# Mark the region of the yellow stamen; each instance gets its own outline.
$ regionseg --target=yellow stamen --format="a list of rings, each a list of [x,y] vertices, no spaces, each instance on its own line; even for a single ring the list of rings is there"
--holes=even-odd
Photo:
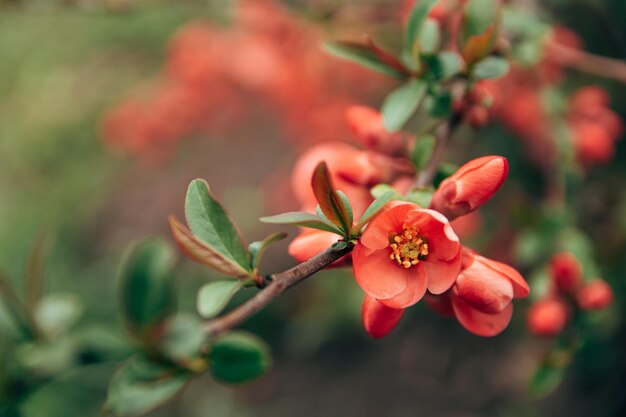
[[[428,245],[425,239],[419,235],[419,231],[416,226],[411,226],[403,225],[403,231],[398,234],[394,234],[390,235],[390,250],[391,248],[390,260],[394,260],[397,264],[402,266],[407,269],[418,264],[426,258],[429,252]]]

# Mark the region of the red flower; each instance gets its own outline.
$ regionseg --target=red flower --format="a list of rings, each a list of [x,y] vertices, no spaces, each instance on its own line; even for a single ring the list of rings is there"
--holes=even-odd
[[[505,329],[511,318],[513,310],[512,299],[517,298],[526,298],[530,292],[529,286],[520,274],[513,268],[507,265],[481,256],[466,248],[463,248],[463,267],[450,293],[451,302],[455,316],[466,329],[478,335],[488,337],[497,335]]]
[[[404,313],[405,309],[394,309],[386,306],[374,298],[366,295],[362,308],[362,320],[366,331],[372,338],[382,338],[391,332],[397,325],[401,319]]]
[[[421,208],[413,203],[396,203],[380,214],[370,223],[353,251],[353,267],[356,281],[366,293],[388,307],[399,309],[413,305],[421,299],[427,290],[435,294],[443,293],[451,287],[455,280],[461,267],[460,246],[459,240],[446,218],[436,211]]]
[[[508,175],[508,163],[506,158],[498,156],[485,156],[471,161],[462,166],[451,176],[442,182],[432,199],[431,208],[442,213],[451,220],[475,210],[491,198],[500,187]]]
[[[553,298],[548,298],[534,303],[530,308],[527,315],[527,325],[531,333],[540,336],[554,336],[560,333],[564,328],[567,323],[569,315],[567,305],[561,299]]]
[[[606,281],[601,279],[597,279],[583,286],[577,293],[576,298],[579,307],[584,310],[599,310],[608,307],[613,301],[613,291]]]
[[[303,262],[320,253],[327,249],[333,244],[337,242],[339,238],[335,233],[312,229],[305,229],[289,244],[288,253],[299,262]],[[336,266],[343,264],[349,257],[345,257],[331,265]]]
[[[553,256],[550,261],[549,266],[551,277],[557,290],[568,293],[574,291],[582,282],[582,268],[576,257],[568,252],[561,252]]]

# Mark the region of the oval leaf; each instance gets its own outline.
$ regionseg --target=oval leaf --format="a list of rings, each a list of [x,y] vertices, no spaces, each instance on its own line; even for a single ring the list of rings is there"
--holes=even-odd
[[[181,251],[189,258],[203,265],[228,275],[236,277],[243,277],[247,276],[251,273],[242,267],[232,259],[223,255],[222,253],[209,246],[192,234],[190,230],[188,229],[173,216],[170,216],[168,220],[174,238]]]
[[[142,331],[158,323],[175,309],[174,289],[171,280],[170,273],[173,262],[173,256],[171,248],[165,241],[158,239],[148,239],[132,247],[128,253],[120,273],[121,308],[125,317],[133,329]]]
[[[105,408],[114,415],[121,416],[143,414],[170,399],[184,387],[192,376],[187,372],[139,357],[134,357],[121,366],[110,381],[107,400]]]
[[[223,208],[213,197],[210,193],[208,185],[204,180],[196,179],[190,183],[187,193],[185,204],[185,213],[188,225],[194,235],[216,251],[235,262],[245,270],[249,270],[250,262],[250,256],[238,230],[235,224]]]
[[[380,212],[387,203],[397,197],[398,193],[392,189],[384,193],[373,202],[370,205],[366,210],[356,226],[354,227],[356,233],[360,233],[361,229],[375,216]]]
[[[344,234],[335,226],[326,219],[326,218],[305,212],[289,212],[273,216],[269,216],[260,218],[260,221],[273,224],[285,224],[301,226],[321,230],[326,231],[340,235]]]
[[[422,31],[423,26],[431,10],[437,2],[437,0],[420,0],[413,8],[410,14],[405,33],[405,49],[412,54],[415,54],[414,47],[418,38]]]
[[[508,72],[509,68],[509,64],[507,60],[503,58],[499,57],[488,57],[475,64],[473,68],[472,75],[477,79],[489,79],[498,78],[504,76]]]
[[[398,88],[390,93],[385,100],[382,106],[381,112],[383,117],[383,122],[386,129],[392,133],[401,129],[415,112],[427,93],[427,86],[425,82],[418,80],[412,80]]]
[[[271,359],[268,346],[261,340],[257,337],[246,332],[235,331],[226,334],[218,339],[213,345],[209,356],[211,372],[215,379],[225,383],[235,384],[250,381],[262,375],[269,367],[271,363]]]
[[[348,234],[352,225],[352,212],[346,197],[345,201],[335,189],[330,173],[325,162],[320,162],[317,166],[312,176],[311,185],[315,196],[320,208],[327,219],[341,230]]]
[[[216,316],[223,310],[233,297],[243,286],[242,281],[227,280],[229,281],[218,281],[205,284],[199,291],[197,295],[197,309],[201,317],[208,319]]]

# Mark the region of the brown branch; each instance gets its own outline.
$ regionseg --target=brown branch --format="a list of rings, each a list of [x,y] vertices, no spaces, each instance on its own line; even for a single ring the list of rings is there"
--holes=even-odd
[[[562,65],[582,72],[597,76],[616,80],[626,84],[626,62],[619,60],[596,55],[583,51],[565,46],[555,42],[548,42],[546,46],[550,58],[558,62]]]
[[[272,302],[276,298],[288,289],[302,281],[351,252],[353,248],[353,244],[349,243],[346,248],[339,250],[335,250],[331,248],[288,270],[268,276],[266,280],[270,283],[252,298],[240,306],[225,315],[209,321],[205,325],[205,332],[212,336],[216,336],[225,332],[237,326]]]

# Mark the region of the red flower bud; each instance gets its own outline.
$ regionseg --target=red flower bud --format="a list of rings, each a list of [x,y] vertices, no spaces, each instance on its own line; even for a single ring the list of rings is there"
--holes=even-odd
[[[431,208],[442,213],[451,220],[455,218],[472,212],[491,198],[500,187],[508,175],[508,162],[504,157],[496,156],[485,156],[471,161],[462,166],[450,177],[443,181],[433,196],[431,203]]]
[[[531,333],[538,336],[554,336],[560,333],[564,328],[568,320],[568,310],[566,305],[562,300],[550,298],[539,301],[533,304],[528,311],[527,318],[527,325]]]
[[[606,281],[602,279],[597,279],[583,286],[577,293],[576,298],[579,307],[584,310],[599,310],[608,307],[613,301],[613,291]]]
[[[589,121],[581,121],[573,124],[574,142],[578,161],[582,164],[587,165],[608,163],[613,158],[615,151],[614,140],[603,126],[595,122]]]
[[[382,338],[391,332],[397,325],[400,321],[404,313],[404,309],[394,309],[386,306],[374,298],[366,295],[362,307],[362,320],[366,331],[372,338]]]
[[[471,107],[467,114],[467,120],[471,127],[477,130],[485,126],[489,119],[489,114],[488,109],[480,105],[476,105]]]
[[[582,282],[582,268],[576,257],[574,257],[570,252],[561,252],[552,257],[549,264],[550,274],[557,290],[567,293],[574,291]]]

